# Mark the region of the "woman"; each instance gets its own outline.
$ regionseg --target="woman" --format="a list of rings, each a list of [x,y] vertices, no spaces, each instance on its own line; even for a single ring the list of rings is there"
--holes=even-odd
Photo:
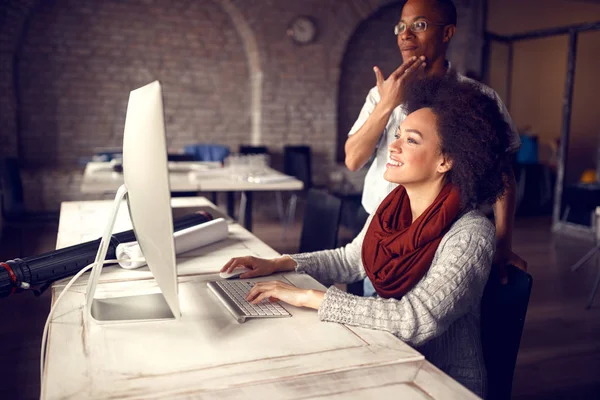
[[[384,178],[400,185],[385,198],[358,236],[347,246],[333,250],[284,256],[270,260],[248,257],[231,259],[221,270],[229,272],[242,265],[250,269],[241,278],[261,276],[283,271],[305,272],[324,283],[351,283],[369,276],[378,294],[376,298],[353,296],[332,286],[326,292],[300,289],[279,281],[257,283],[249,293],[248,300],[256,303],[268,298],[275,298],[294,305],[317,309],[321,320],[389,331],[421,352],[435,365],[480,396],[485,396],[486,375],[480,340],[480,303],[494,254],[494,225],[474,207],[479,204],[494,203],[504,191],[503,173],[507,167],[508,128],[496,103],[472,84],[451,76],[420,81],[408,88],[405,97],[409,114],[400,127],[395,140],[389,147],[389,160]]]

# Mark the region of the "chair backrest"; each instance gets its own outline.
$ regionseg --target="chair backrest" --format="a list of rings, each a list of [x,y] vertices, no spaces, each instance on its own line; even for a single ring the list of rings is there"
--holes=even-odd
[[[513,376],[532,285],[532,277],[527,273],[513,266],[507,266],[508,282],[505,286],[501,284],[497,272],[493,269],[483,294],[481,312],[481,324],[482,346],[488,377],[488,387],[487,400],[510,400],[511,396]]]
[[[311,150],[310,146],[304,146],[284,146],[284,173],[287,175],[293,176],[300,180],[304,183],[304,190],[309,190],[312,186],[311,159]]]
[[[269,154],[268,148],[265,146],[242,145],[241,145],[239,147],[239,153],[242,154]]]
[[[538,164],[538,137],[530,135],[522,134],[520,136],[521,142],[521,146],[517,154],[517,162],[524,164]]]
[[[0,241],[2,238],[2,236],[4,225],[3,208],[3,197],[2,186],[0,186]]]
[[[186,145],[184,148],[184,153],[189,154],[193,154],[196,161],[213,161],[224,162],[225,158],[230,154],[229,148],[226,146],[218,144],[195,144],[191,145]]]
[[[195,158],[196,160],[195,154],[168,153],[167,156],[168,161],[175,162],[186,162],[195,161]]]
[[[9,157],[0,157],[0,192],[2,196],[2,207],[0,210],[4,216],[19,215],[24,211],[24,199],[23,188],[20,173],[19,162],[17,158]]]
[[[299,250],[301,252],[309,252],[336,248],[342,203],[341,199],[331,194],[324,190],[310,189],[307,194],[307,198],[304,215]]]
[[[542,164],[516,164],[513,168],[517,185],[517,215],[550,215],[552,211],[555,181],[555,177],[550,167]]]

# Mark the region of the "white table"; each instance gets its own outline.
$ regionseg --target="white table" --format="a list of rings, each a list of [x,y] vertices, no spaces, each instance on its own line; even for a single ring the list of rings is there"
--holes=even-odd
[[[88,162],[84,171],[81,187],[81,192],[88,194],[95,194],[116,193],[117,189],[124,183],[123,173],[114,171],[112,164],[109,162]],[[208,171],[214,169],[220,168],[220,163],[192,162],[169,162],[169,174],[171,191],[176,192],[198,191],[198,184],[190,178],[190,173],[196,171]]]
[[[230,169],[222,167],[219,162],[169,162],[169,170],[170,188],[172,192],[227,192],[231,194],[241,191],[245,201],[244,214],[244,225],[248,230],[252,231],[252,214],[253,192],[258,191],[294,191],[303,189],[303,182],[291,176],[286,175],[271,168],[264,169],[262,176],[272,180],[260,179],[253,181],[245,179],[237,179]],[[108,162],[89,162],[86,166],[81,185],[81,192],[88,194],[98,194],[115,193],[119,186],[123,184],[123,174],[113,170],[112,165]],[[228,195],[228,214],[233,216],[233,197]]]
[[[418,352],[388,333],[318,321],[317,311],[286,306],[293,318],[253,320],[239,325],[206,287],[206,281],[218,279],[217,271],[229,257],[249,253],[264,257],[272,257],[278,254],[239,225],[231,222],[229,239],[178,257],[182,318],[178,321],[148,322],[101,326],[84,322],[82,314],[85,302],[85,277],[66,294],[55,312],[50,328],[42,399],[115,399],[184,398],[233,399],[241,398],[272,399],[325,398],[329,399],[376,398],[428,399],[477,399],[470,392],[426,361]],[[57,248],[100,236],[111,201],[62,203]],[[106,297],[157,291],[155,283],[144,270],[128,271],[108,266],[103,272],[96,294]],[[285,279],[300,287],[322,289],[321,285],[307,275],[288,273],[274,278]],[[211,206],[205,199],[194,198],[173,199],[173,206]],[[119,213],[118,230],[130,228],[127,214]],[[53,285],[53,303],[64,287],[63,282]]]

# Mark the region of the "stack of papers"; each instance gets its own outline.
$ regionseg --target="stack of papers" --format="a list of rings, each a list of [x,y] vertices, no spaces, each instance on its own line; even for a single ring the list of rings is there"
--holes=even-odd
[[[293,177],[281,174],[273,174],[269,175],[264,175],[252,177],[248,177],[248,181],[254,183],[275,183],[285,181],[292,179],[293,179]]]

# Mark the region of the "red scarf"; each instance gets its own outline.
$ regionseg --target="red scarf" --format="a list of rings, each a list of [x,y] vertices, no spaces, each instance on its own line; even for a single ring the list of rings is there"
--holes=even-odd
[[[429,269],[435,253],[442,238],[460,211],[460,194],[457,187],[448,183],[442,189],[433,203],[412,223],[412,215],[409,198],[404,187],[400,185],[384,199],[378,208],[367,230],[362,249],[362,259],[365,270],[379,297],[399,299],[416,285]]]

